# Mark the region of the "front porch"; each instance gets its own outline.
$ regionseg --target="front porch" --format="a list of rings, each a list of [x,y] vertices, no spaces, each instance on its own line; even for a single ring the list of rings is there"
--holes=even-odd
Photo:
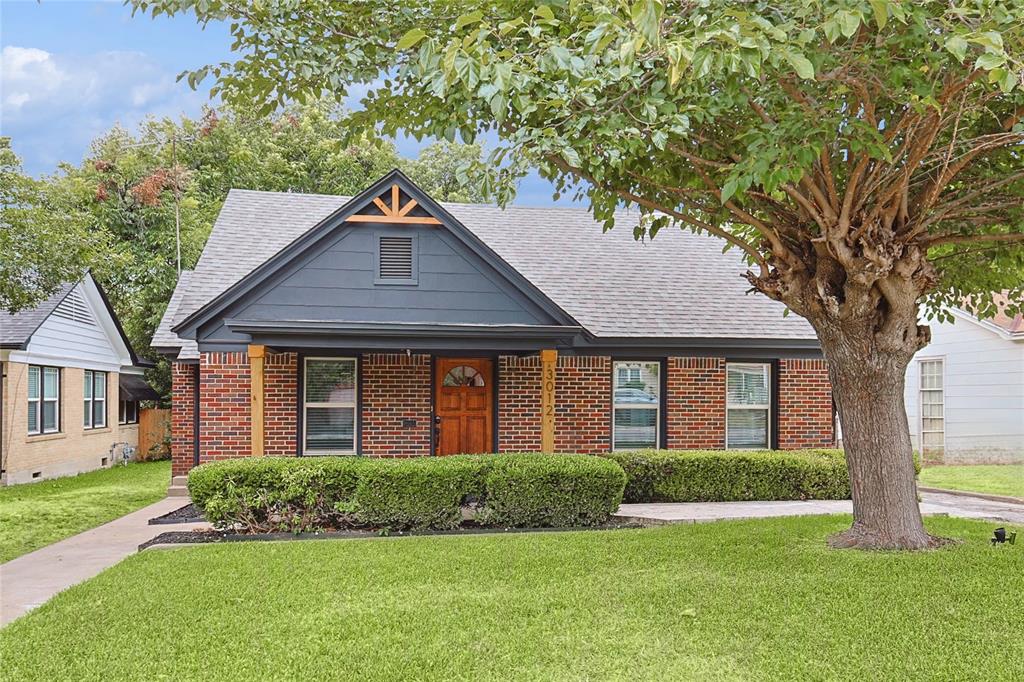
[[[253,344],[245,351],[203,351],[195,363],[174,362],[172,445],[174,475],[181,476],[202,462],[251,455],[294,456],[339,455],[409,457],[465,453],[538,451],[592,454],[620,448],[721,449],[729,447],[796,448],[832,446],[832,402],[823,360],[784,358],[759,362],[706,356],[618,357],[611,355],[575,355],[555,349],[525,350],[425,350],[269,347]],[[755,405],[739,406],[726,388],[744,381]]]

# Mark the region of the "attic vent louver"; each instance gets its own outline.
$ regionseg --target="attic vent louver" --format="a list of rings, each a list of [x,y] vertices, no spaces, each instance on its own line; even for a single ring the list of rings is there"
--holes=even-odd
[[[392,280],[409,281],[414,279],[413,236],[380,236],[379,241],[379,264],[378,279],[383,280]]]
[[[71,321],[93,326],[95,326],[95,322],[83,295],[80,290],[76,288],[69,292],[68,294],[54,310],[53,315]]]

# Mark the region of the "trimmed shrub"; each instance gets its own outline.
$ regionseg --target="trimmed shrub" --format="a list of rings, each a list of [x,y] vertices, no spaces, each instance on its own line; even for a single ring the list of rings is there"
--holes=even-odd
[[[516,527],[569,527],[598,525],[605,522],[621,503],[626,477],[621,467],[611,461],[585,455],[516,454],[498,456],[490,460],[485,480],[486,498],[481,520],[489,525]]]
[[[626,471],[627,480],[624,496],[625,502],[700,502],[723,501],[832,499],[848,499],[851,495],[844,455],[840,450],[761,451],[683,451],[652,450],[608,453],[606,457],[618,463]]]
[[[255,457],[218,461],[201,465],[189,472],[188,485],[193,503],[202,508],[208,521],[219,527],[241,526],[250,532],[302,532],[326,526],[340,526],[349,525],[355,495],[361,472],[366,468],[367,460],[359,458],[310,458]]]
[[[395,529],[452,529],[462,523],[464,507],[473,511],[480,525],[526,527],[599,525],[618,508],[626,478],[620,466],[609,460],[585,455],[518,454],[514,455],[472,455],[436,458],[388,459],[341,457],[294,458],[290,457],[243,458],[206,463],[189,473],[189,489],[194,503],[203,510],[208,520],[219,528],[234,528],[244,532],[301,532],[353,526]]]
[[[484,465],[480,457],[462,456],[463,457],[420,458],[400,460],[376,460],[362,471],[355,497],[355,515],[360,522],[370,526],[387,528],[450,529],[459,526],[462,521],[461,506],[469,497],[482,497]]]

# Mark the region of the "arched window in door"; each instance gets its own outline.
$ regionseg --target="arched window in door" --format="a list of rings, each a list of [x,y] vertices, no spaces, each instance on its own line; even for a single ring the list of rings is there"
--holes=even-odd
[[[483,375],[473,367],[461,365],[453,368],[446,374],[443,380],[443,386],[450,387],[466,386],[481,387],[485,386],[485,381]]]

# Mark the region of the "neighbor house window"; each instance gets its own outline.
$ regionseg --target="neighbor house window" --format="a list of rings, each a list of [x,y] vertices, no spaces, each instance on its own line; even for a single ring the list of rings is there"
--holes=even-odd
[[[352,358],[310,358],[305,360],[304,391],[304,452],[309,455],[355,454],[356,393],[356,360]]]
[[[770,448],[770,365],[759,363],[728,363],[727,371],[726,447],[730,449],[759,448]]]
[[[922,455],[929,459],[942,459],[944,448],[944,386],[943,382],[944,364],[942,359],[919,360],[921,420],[921,435],[920,444]]]
[[[119,400],[119,424],[133,424],[138,423],[138,401],[124,400]]]
[[[60,369],[53,367],[32,366],[28,368],[28,434],[53,433],[60,431]]]
[[[660,384],[661,366],[659,362],[615,362],[613,369],[613,449],[620,450],[624,449],[657,448],[659,442]]]
[[[87,370],[84,372],[83,387],[83,426],[88,429],[105,427],[107,421],[106,404],[107,372]]]

